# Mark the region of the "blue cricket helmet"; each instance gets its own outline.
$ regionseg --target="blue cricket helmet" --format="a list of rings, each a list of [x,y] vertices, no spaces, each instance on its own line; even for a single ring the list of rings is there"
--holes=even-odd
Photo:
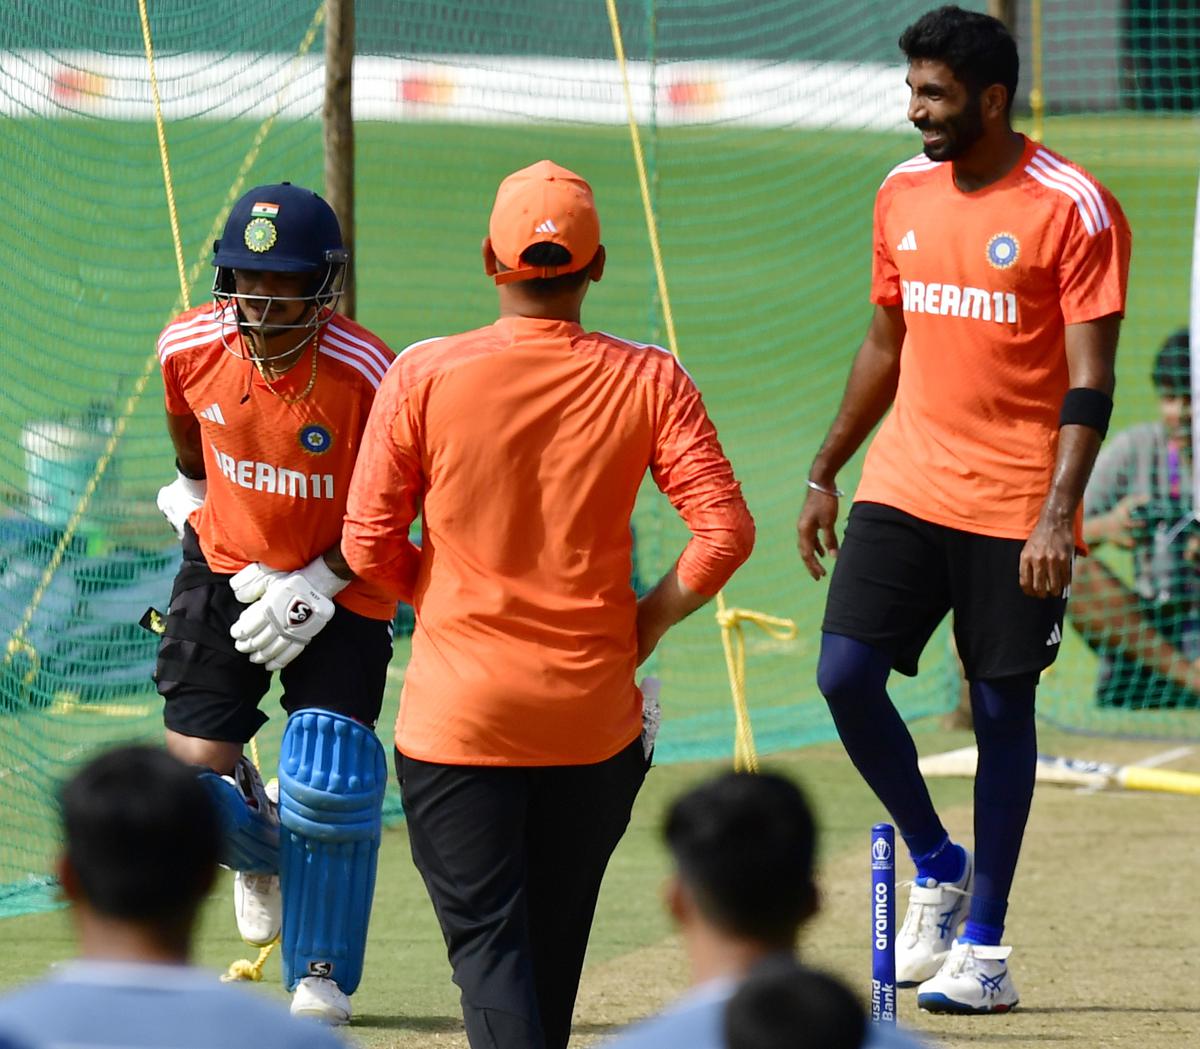
[[[297,330],[310,334],[318,333],[329,321],[343,291],[349,254],[345,250],[338,220],[331,206],[314,191],[286,182],[255,187],[243,195],[230,211],[221,238],[214,243],[213,264],[216,269],[212,292],[223,319],[233,315],[242,331],[270,331]],[[234,270],[312,275],[302,294],[291,296],[239,294]],[[304,302],[308,307],[297,322],[280,324],[274,311],[287,302]],[[258,323],[250,323],[242,306],[253,302],[260,312]],[[259,359],[268,361],[292,352],[288,351]]]
[[[281,272],[318,272],[331,263],[347,261],[337,216],[328,203],[313,191],[284,182],[255,187],[243,195],[232,208],[220,239],[214,243],[213,265],[220,268]]]

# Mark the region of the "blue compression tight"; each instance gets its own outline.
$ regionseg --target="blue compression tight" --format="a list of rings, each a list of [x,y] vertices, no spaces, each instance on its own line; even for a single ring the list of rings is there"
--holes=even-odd
[[[890,657],[875,647],[841,635],[823,633],[817,683],[830,708],[837,730],[852,762],[891,815],[916,862],[919,876],[954,881],[961,875],[962,851],[951,845],[917,766],[917,753],[911,735],[887,694],[886,684],[891,668]],[[1037,675],[1033,674],[970,683],[979,762],[975,783],[975,887],[964,938],[979,943],[1000,943],[1008,897],[1032,797],[1036,762],[1036,732],[1033,713]]]
[[[1034,707],[1037,673],[971,682],[970,693],[979,758],[974,788],[974,825],[976,849],[975,885],[964,939],[971,942],[999,944],[1003,928],[1008,899],[1032,799],[1037,765],[1037,746]]]

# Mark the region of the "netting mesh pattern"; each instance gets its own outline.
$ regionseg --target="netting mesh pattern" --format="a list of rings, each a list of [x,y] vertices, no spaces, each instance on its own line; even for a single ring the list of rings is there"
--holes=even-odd
[[[0,284],[10,311],[0,335],[0,622],[6,645],[0,683],[1,909],[25,907],[41,890],[55,845],[54,786],[79,759],[110,740],[158,736],[161,711],[150,680],[155,639],[135,624],[148,605],[165,605],[179,549],[154,507],[155,489],[173,475],[152,351],[156,333],[181,304],[137,5],[123,0],[11,0],[0,8],[0,150],[7,181],[0,199]],[[700,385],[760,527],[757,552],[727,590],[730,602],[797,620],[796,641],[750,637],[749,700],[763,751],[831,738],[832,728],[813,681],[824,588],[803,577],[793,540],[805,469],[831,418],[867,321],[871,201],[884,172],[920,148],[904,121],[904,71],[894,40],[926,3],[761,3],[625,0],[617,4],[683,360]],[[490,322],[496,304],[478,257],[493,192],[502,175],[546,155],[585,174],[597,190],[610,266],[586,305],[586,324],[642,341],[666,342],[605,5],[598,0],[358,2],[355,88],[358,318],[398,350],[414,341]],[[1200,147],[1190,124],[1200,32],[1183,4],[1050,4],[1043,29],[1046,142],[1090,169],[1118,195],[1134,227],[1135,257],[1114,429],[1157,419],[1159,403],[1148,377],[1158,344],[1187,318],[1186,284]],[[316,4],[281,0],[230,6],[203,0],[160,0],[150,8],[190,302],[208,296],[210,242],[229,201],[247,186],[283,180],[322,186],[322,41]],[[716,624],[705,609],[673,632],[650,668],[664,679],[660,760],[729,755],[734,725]],[[1042,685],[1042,714],[1078,730],[1181,737],[1199,734],[1189,704],[1100,703],[1095,650],[1069,625],[1060,661]],[[895,695],[907,717],[946,711],[958,701],[957,665],[944,631],[928,647],[919,679],[898,681]],[[649,584],[670,564],[686,538],[666,503],[648,486],[635,517],[639,581]],[[1017,111],[1028,128],[1031,26],[1028,5],[1018,5],[1024,73]],[[1127,587],[1136,584],[1134,558],[1113,543],[1097,553]],[[1186,635],[1191,599],[1169,610]],[[838,480],[852,490],[858,460]]]
[[[177,540],[154,509],[155,491],[174,471],[162,419],[162,393],[153,354],[157,332],[182,305],[136,4],[108,0],[100,3],[5,4],[0,12],[0,149],[6,184],[0,199],[0,284],[15,306],[0,333],[0,628],[6,644],[0,675],[0,809],[0,914],[37,904],[56,844],[55,788],[69,769],[95,749],[114,740],[159,737],[162,710],[151,681],[156,638],[137,624],[148,606],[165,608],[179,556]],[[291,3],[256,4],[250,17],[216,4],[151,4],[164,101],[180,115],[167,124],[191,304],[205,300],[213,279],[207,262],[215,226],[236,188],[284,178],[319,186],[323,166],[318,102],[272,125],[260,150],[255,139],[273,111],[316,12]],[[213,67],[227,86],[214,91]]]

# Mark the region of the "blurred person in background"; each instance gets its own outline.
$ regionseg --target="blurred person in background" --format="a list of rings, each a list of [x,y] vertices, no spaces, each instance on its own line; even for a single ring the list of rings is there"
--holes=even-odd
[[[831,976],[808,969],[789,960],[772,959],[756,968],[733,994],[725,1011],[724,1028],[727,1049],[801,1049],[807,1045],[817,1049],[859,1049],[870,1036],[863,1008],[850,990]]]
[[[64,845],[56,870],[78,939],[79,959],[57,966],[46,978],[0,997],[0,1032],[35,1045],[94,1049],[345,1049],[339,1040],[315,1022],[291,1017],[285,1008],[243,988],[221,983],[216,974],[190,965],[193,935],[200,909],[215,882],[220,844],[218,817],[211,800],[192,769],[158,748],[124,745],[93,758],[66,783],[60,795]]]
[[[724,1022],[725,1007],[738,990],[763,965],[794,968],[800,930],[819,909],[814,872],[816,825],[804,793],[787,778],[773,773],[750,774],[729,772],[683,793],[670,807],[662,831],[673,865],[665,893],[666,905],[683,941],[691,976],[691,990],[657,1015],[635,1025],[606,1044],[607,1049],[726,1049]],[[919,1042],[896,1028],[863,1025],[861,1007],[857,1007],[860,1043],[870,1049],[917,1049]],[[848,991],[841,990],[842,1002],[831,1009],[830,1025],[845,1032],[844,1024],[854,1027],[853,1011],[845,1008]]]
[[[1110,437],[1099,454],[1085,493],[1084,537],[1092,551],[1109,545],[1132,553],[1132,586],[1127,585],[1102,558],[1090,557],[1076,561],[1069,612],[1072,623],[1101,657],[1095,696],[1099,706],[1132,708],[1200,706],[1200,532],[1194,517],[1190,339],[1187,329],[1179,329],[1167,337],[1156,354],[1151,377],[1158,401],[1158,420],[1131,425]]]

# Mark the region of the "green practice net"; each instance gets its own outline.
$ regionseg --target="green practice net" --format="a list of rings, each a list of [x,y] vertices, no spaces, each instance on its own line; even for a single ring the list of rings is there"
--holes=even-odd
[[[150,681],[155,639],[136,625],[148,605],[165,605],[179,549],[154,506],[155,490],[173,476],[153,347],[158,330],[183,306],[136,1],[11,0],[0,9],[0,282],[13,309],[0,331],[0,626],[6,645],[0,680],[0,914],[43,902],[55,839],[54,787],[79,760],[112,740],[158,737],[161,711]],[[915,0],[738,4],[720,0],[623,0],[617,5],[682,359],[699,382],[760,527],[756,554],[725,591],[728,603],[795,620],[799,633],[789,642],[748,631],[747,696],[762,753],[833,737],[831,724],[813,680],[825,586],[809,582],[793,549],[806,467],[831,419],[867,320],[871,200],[885,172],[920,149],[903,116],[907,96],[896,36],[928,6]],[[502,175],[546,155],[587,175],[600,203],[610,267],[586,305],[586,324],[640,341],[666,342],[609,20],[602,0],[431,0],[420,5],[358,0],[355,76],[358,318],[399,350],[413,341],[489,323],[496,304],[478,256],[494,189]],[[1052,5],[1041,32],[1046,143],[1089,168],[1118,195],[1134,227],[1136,250],[1114,428],[1156,420],[1159,403],[1148,377],[1158,344],[1187,318],[1187,272],[1200,148],[1194,133],[1200,29],[1181,4],[1079,2]],[[281,0],[230,6],[206,0],[158,0],[149,9],[190,303],[209,295],[208,249],[230,202],[249,186],[283,179],[321,188],[323,41],[318,4]],[[664,680],[660,761],[731,755],[735,728],[719,630],[708,608],[673,632],[650,668]],[[1098,702],[1095,650],[1068,624],[1060,660],[1043,683],[1043,715],[1079,731],[1196,738],[1200,724],[1188,691],[1157,707],[1127,688],[1124,703]],[[929,644],[919,679],[896,681],[896,700],[910,719],[952,709],[960,695],[957,665],[945,630]],[[635,516],[638,580],[650,584],[675,558],[685,535],[664,500],[648,487]],[[1134,587],[1135,559],[1114,542],[1098,549],[1114,580]],[[1110,652],[1143,630],[1135,620],[1091,641]],[[1191,569],[1180,580],[1178,645],[1191,621]],[[1032,30],[1027,4],[1017,14],[1023,56],[1031,53]],[[399,643],[388,699],[392,710],[407,650]],[[279,717],[263,735],[263,761],[272,761]],[[1017,107],[1028,130],[1030,62]],[[859,460],[839,479],[851,490]]]

